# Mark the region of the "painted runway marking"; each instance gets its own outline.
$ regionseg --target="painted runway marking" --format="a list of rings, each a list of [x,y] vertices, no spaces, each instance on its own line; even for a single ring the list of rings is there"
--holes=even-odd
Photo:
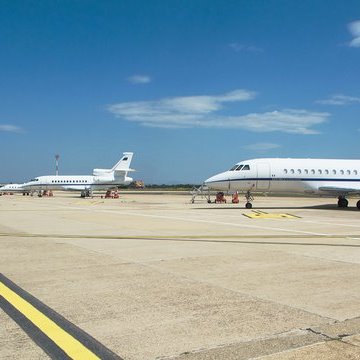
[[[0,306],[49,356],[53,359],[66,359],[83,360],[108,359],[121,360],[121,358],[83,331],[12,282],[2,274],[0,272]]]
[[[257,210],[253,210],[252,213],[244,213],[243,216],[253,219],[299,219],[300,217],[291,214],[283,213],[269,213]]]
[[[126,211],[113,210],[101,209],[92,209],[92,211],[115,214],[120,215],[137,216],[142,217],[162,219],[188,222],[209,224],[227,226],[246,228],[257,229],[265,230],[263,226],[259,226],[241,223],[235,223],[210,220],[199,219],[187,218],[175,216],[171,216],[150,214],[146,214],[135,211],[134,212]],[[269,230],[285,232],[289,233],[293,233],[325,236],[331,234],[305,231],[289,229],[280,228],[276,227],[268,227],[265,229]],[[81,210],[89,210],[86,208],[75,208]]]

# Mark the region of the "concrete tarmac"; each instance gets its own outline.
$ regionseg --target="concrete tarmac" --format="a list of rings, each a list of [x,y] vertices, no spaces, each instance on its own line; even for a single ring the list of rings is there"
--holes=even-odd
[[[191,196],[180,194],[122,193],[119,199],[82,199],[73,194],[57,192],[51,199],[17,195],[0,197],[0,271],[9,279],[125,360],[174,359],[178,360],[241,359],[360,359],[360,211],[355,208],[356,199],[350,199],[349,209],[337,209],[336,199],[275,197],[256,197],[253,210],[244,209],[242,204],[207,204],[205,199],[190,203]],[[4,312],[0,311],[0,359],[47,359],[48,355]]]

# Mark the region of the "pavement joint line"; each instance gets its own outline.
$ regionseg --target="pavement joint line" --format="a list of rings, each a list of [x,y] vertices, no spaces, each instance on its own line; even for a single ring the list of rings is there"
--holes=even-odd
[[[305,235],[301,234],[285,235],[280,234],[266,235],[261,234],[253,235],[180,235],[141,235],[137,236],[131,235],[106,235],[100,234],[96,235],[80,234],[52,234],[30,233],[0,233],[0,237],[28,237],[51,238],[75,238],[83,239],[81,238],[94,239],[117,239],[156,240],[173,240],[180,239],[189,240],[228,239],[263,239],[282,239],[284,238],[293,239],[347,239],[360,240],[359,235],[341,234],[333,234]]]
[[[349,239],[349,237],[343,236],[297,236],[293,235],[289,236],[247,236],[231,238],[225,240],[221,237],[212,238],[210,237],[205,238],[203,237],[164,237],[144,236],[140,237],[130,236],[109,236],[73,235],[69,235],[25,234],[18,235],[14,234],[0,234],[0,236],[13,237],[27,237],[32,238],[37,237],[41,238],[74,239],[92,239],[115,240],[129,240],[152,241],[166,241],[189,242],[194,242],[230,244],[268,245],[278,245],[301,246],[318,246],[341,247],[345,247],[360,248],[360,244],[354,244],[318,243],[310,242],[312,243],[303,242],[263,241],[256,241],[256,239],[264,238],[267,239],[283,239],[287,238],[294,239],[309,239],[313,238],[324,239]],[[245,240],[246,239],[255,239],[255,241]]]
[[[121,215],[139,216],[146,217],[163,219],[189,222],[213,224],[236,227],[261,229],[263,230],[262,226],[251,225],[242,223],[232,223],[226,222],[197,219],[179,217],[175,217],[162,215],[144,214],[136,211],[132,212],[122,211],[118,211],[102,209],[92,209],[92,211],[102,212],[109,213],[115,213]],[[313,235],[328,235],[323,233],[317,233],[304,231],[287,229],[281,228],[267,227],[267,230],[275,230],[285,232],[295,233],[299,233]],[[78,209],[85,210],[90,210],[86,208],[86,209],[80,208]]]
[[[18,286],[9,279],[0,273],[0,306],[27,334],[38,345],[53,359],[94,360],[100,359],[113,360],[122,360],[119,356],[114,353],[82,330],[73,324]]]
[[[251,228],[258,228],[263,229],[263,227],[240,223],[242,224],[238,224],[223,222],[216,222],[208,220],[198,219],[190,219],[177,217],[173,217],[161,215],[144,214],[136,211],[129,212],[123,211],[116,209],[101,209],[95,208],[97,209],[91,208],[92,211],[112,213],[127,215],[133,216],[134,215],[146,217],[161,218],[184,221],[195,222],[216,224],[230,226],[237,226]],[[267,228],[271,230],[276,230],[286,232],[301,233],[313,235],[326,235],[326,234],[310,232],[296,230],[277,228]],[[90,209],[85,207],[73,207],[72,210],[86,210],[90,211]],[[64,205],[58,205],[57,208],[64,208]],[[253,210],[256,211],[261,211],[259,210]],[[68,209],[68,207],[65,208]]]

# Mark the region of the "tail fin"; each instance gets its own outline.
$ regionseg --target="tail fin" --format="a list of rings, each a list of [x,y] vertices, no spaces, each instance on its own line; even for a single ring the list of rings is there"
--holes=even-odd
[[[132,152],[125,152],[124,151],[123,156],[120,160],[111,170],[112,172],[119,171],[126,171],[124,172],[132,171],[132,169],[130,169],[130,165],[132,160],[133,154]]]

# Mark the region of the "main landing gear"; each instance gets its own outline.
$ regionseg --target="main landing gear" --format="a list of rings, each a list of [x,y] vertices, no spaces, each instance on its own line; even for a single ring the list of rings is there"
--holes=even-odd
[[[338,199],[338,207],[340,208],[344,208],[348,207],[348,200],[343,196],[339,196]]]
[[[92,191],[91,189],[87,189],[82,191],[81,192],[81,198],[90,197],[92,197]]]
[[[347,208],[348,206],[348,200],[344,197],[346,196],[339,196],[338,199],[338,207],[341,208]],[[360,211],[360,200],[358,201],[357,201],[356,205],[357,209],[359,209]]]

